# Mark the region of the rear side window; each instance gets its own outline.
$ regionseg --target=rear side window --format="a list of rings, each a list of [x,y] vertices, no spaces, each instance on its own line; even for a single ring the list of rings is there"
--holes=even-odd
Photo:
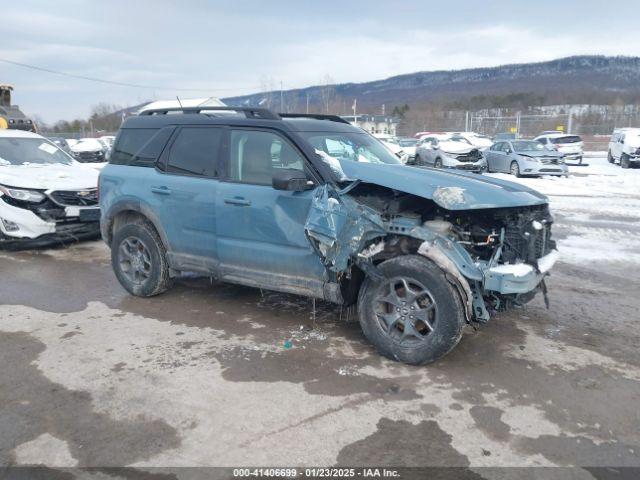
[[[154,135],[159,129],[122,129],[119,134],[112,151],[110,159],[110,164],[125,165],[132,165],[132,159],[141,149]],[[153,166],[151,162],[148,166]]]
[[[171,148],[167,163],[166,171],[181,174],[211,177],[217,177],[217,163],[223,130],[221,128],[201,127],[184,127],[180,131]]]
[[[563,136],[565,137],[560,137],[551,139],[552,143],[557,144],[577,143],[581,141],[581,138],[578,136]]]

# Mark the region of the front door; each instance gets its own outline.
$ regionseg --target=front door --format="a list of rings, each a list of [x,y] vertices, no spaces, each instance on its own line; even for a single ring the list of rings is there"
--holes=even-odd
[[[272,176],[274,169],[283,168],[305,170],[305,159],[294,145],[275,131],[237,128],[229,130],[229,148],[226,178],[220,182],[217,192],[217,240],[222,276],[230,280],[239,279],[243,283],[288,290],[311,288],[321,288],[324,268],[305,235],[304,227],[309,211],[314,190],[295,192],[276,190],[272,187]]]

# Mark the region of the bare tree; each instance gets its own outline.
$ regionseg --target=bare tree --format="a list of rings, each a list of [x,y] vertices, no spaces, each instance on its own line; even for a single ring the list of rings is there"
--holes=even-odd
[[[335,88],[334,81],[331,76],[327,74],[321,81],[320,92],[321,99],[324,112],[328,114],[330,111],[330,107],[333,102],[335,98]]]

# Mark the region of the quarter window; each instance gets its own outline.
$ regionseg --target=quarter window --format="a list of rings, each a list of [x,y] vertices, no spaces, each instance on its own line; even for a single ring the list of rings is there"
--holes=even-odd
[[[230,169],[229,174],[230,180],[245,183],[271,185],[272,181],[273,170],[283,168],[304,171],[304,161],[302,156],[292,145],[279,135],[267,131],[232,130],[230,145]]]
[[[126,128],[121,130],[116,141],[111,154],[110,163],[121,165],[130,165],[133,158],[141,149],[154,135],[159,130],[146,128],[142,129],[134,129]],[[152,166],[152,161],[151,163],[146,166]]]
[[[213,177],[217,177],[217,161],[222,135],[222,129],[218,128],[204,127],[186,127],[182,128],[173,144],[168,160],[166,170],[169,172],[200,176]]]

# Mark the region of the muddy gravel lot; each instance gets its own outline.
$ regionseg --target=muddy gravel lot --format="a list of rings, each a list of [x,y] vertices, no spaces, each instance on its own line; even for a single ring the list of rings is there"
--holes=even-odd
[[[438,363],[425,367],[410,367],[381,358],[365,340],[352,312],[318,301],[315,314],[309,299],[193,278],[180,280],[174,289],[159,297],[147,299],[131,297],[119,286],[110,268],[108,248],[99,241],[48,250],[0,253],[0,466],[45,464],[50,479],[74,470],[65,468],[134,466],[144,473],[150,467],[364,465],[461,467],[469,478],[503,478],[504,471],[485,467],[577,466],[570,478],[604,478],[621,470],[596,468],[640,465],[640,170],[623,171],[592,157],[590,167],[574,168],[569,179],[520,179],[550,195],[561,259],[549,277],[550,309],[537,297],[527,307],[498,315],[487,324],[467,329],[458,348]],[[85,472],[88,478],[115,478],[121,474],[100,470]],[[520,478],[537,478],[534,470],[522,470]],[[156,478],[153,474],[131,477],[122,472],[122,478]],[[164,472],[158,478],[178,478]]]

